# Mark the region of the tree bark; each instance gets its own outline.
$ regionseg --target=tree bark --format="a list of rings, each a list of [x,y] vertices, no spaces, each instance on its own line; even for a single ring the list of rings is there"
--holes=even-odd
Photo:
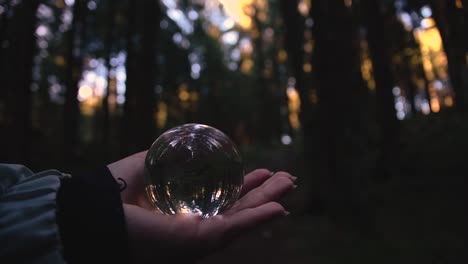
[[[0,62],[3,61],[3,53],[5,49],[3,46],[6,35],[7,26],[9,21],[8,20],[9,13],[11,12],[11,6],[10,4],[11,0],[7,0],[3,5],[4,10],[3,13],[0,18]]]
[[[303,70],[304,60],[304,40],[305,22],[297,8],[299,0],[287,1],[289,0],[283,0],[281,3],[281,9],[283,13],[283,19],[286,30],[285,35],[285,44],[287,51],[290,65],[292,69],[292,73],[295,78],[296,82],[295,86],[299,93],[301,100],[301,107],[300,118],[304,135],[309,135],[312,129],[310,117],[311,108],[312,108],[309,98],[309,89],[304,84],[304,74]],[[310,157],[310,151],[312,147],[308,137],[304,137],[304,148],[306,157]]]
[[[66,56],[67,60],[66,85],[64,112],[63,156],[64,160],[64,164],[67,168],[71,168],[79,154],[79,120],[80,116],[79,103],[77,99],[79,89],[78,85],[82,72],[82,48],[85,36],[85,23],[87,11],[87,1],[75,1],[73,8],[73,19],[71,27],[66,36],[66,39],[68,47]]]
[[[323,204],[320,204],[326,197],[320,197],[319,191],[322,187],[319,178],[324,177],[317,174],[317,169],[320,165],[320,154],[317,150],[317,139],[319,135],[317,127],[319,123],[317,119],[317,112],[311,102],[310,96],[311,92],[311,87],[306,84],[306,77],[304,73],[303,66],[305,62],[305,54],[304,49],[305,39],[304,35],[306,30],[304,17],[298,12],[298,0],[288,1],[290,0],[281,0],[281,7],[285,29],[285,45],[288,56],[288,60],[292,75],[295,79],[295,87],[300,95],[301,103],[299,117],[301,124],[302,142],[302,157],[305,174],[315,175],[309,179],[308,184],[310,188],[308,196],[308,209],[314,213],[323,209]],[[316,62],[311,60],[310,63],[316,67]],[[313,78],[317,76],[312,72]]]
[[[106,38],[105,43],[105,62],[107,69],[107,86],[105,94],[103,100],[103,121],[102,119],[103,126],[103,130],[101,139],[101,143],[104,153],[103,153],[106,158],[108,158],[109,145],[110,125],[109,101],[111,77],[110,73],[112,68],[111,63],[113,37],[115,25],[115,17],[114,17],[117,5],[114,3],[109,3],[108,12],[108,26]]]
[[[317,143],[320,155],[319,160],[318,180],[316,189],[318,193],[326,203],[326,207],[337,216],[343,213],[350,216],[357,203],[357,192],[355,183],[359,176],[359,172],[357,155],[360,146],[355,143],[360,136],[360,106],[362,102],[360,65],[359,60],[358,40],[351,9],[345,6],[344,1],[314,0],[312,7],[312,15],[315,21],[314,30],[316,41],[315,55],[316,59],[316,76],[318,88],[318,138],[313,140]]]
[[[274,95],[274,86],[269,76],[265,76],[264,72],[267,66],[266,61],[270,54],[268,54],[270,50],[265,43],[263,39],[263,33],[265,32],[266,28],[262,21],[259,19],[256,13],[253,20],[255,26],[259,33],[259,36],[254,40],[255,54],[255,61],[256,90],[255,97],[258,103],[256,105],[255,126],[256,140],[262,145],[267,146],[271,146],[272,143],[279,140],[281,131],[281,126],[280,107]]]
[[[32,69],[36,43],[34,35],[37,20],[36,13],[40,1],[36,0],[23,1],[15,7],[14,12],[8,25],[5,29],[5,36],[4,40],[9,44],[3,50],[2,61],[0,61],[2,70],[1,75],[1,81],[3,88],[5,111],[5,119],[6,134],[1,138],[2,144],[5,144],[6,148],[2,147],[3,152],[7,153],[4,162],[9,162],[27,164],[29,163],[29,150],[31,143],[30,132],[31,134],[31,95]]]
[[[460,112],[465,113],[468,111],[468,81],[466,75],[467,70],[466,65],[466,42],[464,45],[463,41],[466,37],[466,27],[463,27],[462,18],[462,10],[457,8],[454,0],[432,0],[430,2],[436,23],[441,35],[448,62],[448,70],[451,83],[455,93],[455,103],[456,107]]]
[[[374,76],[376,83],[376,92],[378,103],[378,122],[381,128],[380,151],[380,156],[378,160],[378,169],[379,177],[389,178],[392,174],[391,171],[395,164],[394,160],[397,152],[396,148],[398,136],[398,121],[396,117],[395,104],[395,100],[392,91],[394,84],[392,75],[390,49],[388,45],[389,41],[386,38],[386,33],[389,29],[386,24],[385,20],[389,16],[383,12],[382,3],[378,0],[364,0],[363,4],[365,12],[365,19],[367,28],[369,48],[371,57],[373,64]]]
[[[127,81],[126,100],[124,108],[125,113],[126,152],[131,153],[149,148],[151,144],[156,138],[156,122],[154,113],[157,100],[154,90],[155,86],[156,64],[156,49],[157,37],[159,32],[160,10],[157,1],[131,1],[129,11],[129,27],[127,53]]]

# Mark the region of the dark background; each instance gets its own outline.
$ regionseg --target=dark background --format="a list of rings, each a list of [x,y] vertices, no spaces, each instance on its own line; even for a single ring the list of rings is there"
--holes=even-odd
[[[283,200],[292,215],[261,227],[202,263],[450,263],[466,263],[466,234],[465,177],[468,165],[468,1],[464,0],[191,0],[0,0],[0,163],[22,163],[36,171],[52,168],[67,171],[108,163],[147,148],[164,131],[179,124],[197,122],[214,126],[228,134],[241,149],[248,170],[259,167],[288,171],[299,177],[299,188]]]

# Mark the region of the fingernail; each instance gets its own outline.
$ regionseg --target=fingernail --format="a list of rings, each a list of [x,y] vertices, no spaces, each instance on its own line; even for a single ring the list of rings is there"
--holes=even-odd
[[[294,176],[290,176],[290,179],[294,181],[296,181],[298,178]]]
[[[271,171],[268,176],[271,177],[277,172]]]
[[[298,185],[293,185],[293,189],[297,189],[298,187]]]
[[[291,214],[289,211],[284,211],[283,214],[285,216],[287,216]]]

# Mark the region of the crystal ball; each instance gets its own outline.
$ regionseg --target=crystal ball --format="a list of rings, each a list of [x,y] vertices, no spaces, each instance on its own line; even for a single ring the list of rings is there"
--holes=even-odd
[[[191,213],[207,218],[221,213],[227,209],[238,199],[243,182],[244,173],[242,159],[238,149],[228,136],[216,128],[200,124],[185,124],[173,128],[165,132],[157,138],[148,151],[145,161],[145,188],[149,201],[161,212],[168,215]]]

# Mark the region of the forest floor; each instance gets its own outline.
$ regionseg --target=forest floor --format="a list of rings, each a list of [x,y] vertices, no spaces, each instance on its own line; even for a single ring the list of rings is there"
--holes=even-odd
[[[465,177],[468,170],[468,124],[458,117],[448,114],[417,119],[402,125],[402,136],[399,175],[380,184],[374,186],[379,204],[372,211],[369,232],[362,232],[362,227],[346,223],[346,217],[342,222],[332,221],[327,213],[311,213],[306,204],[309,193],[306,185],[300,185],[296,191],[285,198],[284,204],[292,214],[264,225],[237,240],[224,250],[201,261],[202,264],[267,263],[318,263],[322,264],[343,263],[412,263],[467,263],[465,239],[468,221],[465,203]],[[280,166],[295,166],[290,164],[280,164]],[[295,159],[288,154],[290,161]]]
[[[223,251],[200,263],[221,263],[225,264],[244,263],[318,263],[322,264],[341,263],[443,263],[466,263],[463,258],[466,251],[465,239],[467,219],[465,209],[460,196],[463,192],[461,183],[452,185],[424,185],[416,188],[411,184],[392,189],[393,197],[398,197],[382,205],[375,218],[376,233],[372,235],[360,233],[359,228],[353,229],[348,225],[341,226],[333,223],[326,215],[311,215],[304,211],[299,211],[291,205],[299,200],[302,194],[298,191],[294,196],[294,201],[289,199],[285,205],[293,212],[290,216],[265,225],[238,240]]]

